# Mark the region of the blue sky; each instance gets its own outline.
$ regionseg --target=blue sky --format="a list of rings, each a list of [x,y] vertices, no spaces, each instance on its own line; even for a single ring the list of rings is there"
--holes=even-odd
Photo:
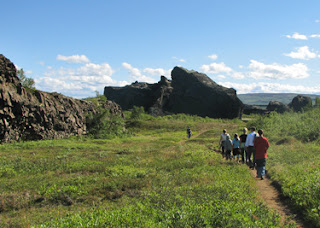
[[[1,1],[1,19],[0,52],[12,61],[19,68],[23,68],[28,76],[35,79],[37,89],[50,92],[56,91],[66,95],[81,98],[95,95],[95,91],[102,93],[105,86],[122,86],[136,81],[157,82],[162,74],[170,78],[170,70],[176,65],[204,73],[218,83],[228,87],[233,87],[240,93],[265,92],[288,92],[320,94],[320,1],[316,0],[303,1],[293,0],[244,1],[192,0],[90,0],[20,1]]]

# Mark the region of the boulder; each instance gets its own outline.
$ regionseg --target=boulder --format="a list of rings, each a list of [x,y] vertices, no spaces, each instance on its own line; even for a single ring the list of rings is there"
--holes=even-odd
[[[293,109],[293,111],[298,112],[308,109],[312,107],[312,99],[310,97],[303,95],[296,95],[298,96],[294,97],[292,101],[289,105],[289,107]]]
[[[275,111],[279,113],[283,113],[290,110],[290,108],[286,105],[281,102],[277,101],[270,101],[267,107],[267,110],[270,111]]]
[[[202,116],[206,116],[214,118],[234,118],[239,117],[243,107],[242,103],[238,98],[234,89],[224,87],[219,85],[210,79],[207,75],[194,71],[190,71],[180,67],[175,67],[172,71],[171,75],[172,79],[171,81],[162,76],[160,81],[154,84],[142,83],[136,82],[124,87],[105,87],[104,94],[108,99],[114,101],[119,104],[122,108],[126,110],[130,109],[134,106],[142,106],[150,113],[156,115],[161,115],[164,113],[183,113]]]
[[[250,105],[244,104],[243,113],[247,115],[254,114],[267,114],[270,112],[264,108],[261,107],[256,105]]]
[[[62,138],[74,135],[81,135],[87,133],[86,116],[89,112],[96,113],[96,107],[92,102],[71,98],[58,93],[49,93],[36,90],[35,91],[22,87],[19,79],[16,73],[16,69],[13,63],[2,55],[0,55],[0,142],[6,142],[22,140],[32,140]],[[107,101],[103,106],[112,114],[123,115],[120,106],[111,101]]]

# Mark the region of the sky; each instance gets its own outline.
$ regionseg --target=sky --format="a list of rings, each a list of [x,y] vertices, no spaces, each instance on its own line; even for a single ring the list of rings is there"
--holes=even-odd
[[[68,96],[83,98],[103,94],[104,86],[124,86],[136,81],[152,83],[159,81],[162,74],[171,79],[171,71],[176,65],[203,73],[219,84],[236,89],[238,94],[253,93],[289,93],[320,94],[320,0],[314,0],[241,0],[89,0],[12,0],[8,1],[0,0],[1,20],[0,53],[10,59],[18,69],[23,68],[27,76],[35,80],[37,89],[48,92],[58,92]]]

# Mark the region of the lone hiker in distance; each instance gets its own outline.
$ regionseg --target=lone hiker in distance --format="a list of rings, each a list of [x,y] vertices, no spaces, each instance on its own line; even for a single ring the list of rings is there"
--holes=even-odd
[[[188,139],[190,139],[192,134],[192,132],[190,128],[191,127],[187,127],[187,135]]]
[[[257,172],[257,178],[261,178],[261,180],[263,180],[265,175],[265,170],[267,155],[267,151],[270,145],[266,137],[264,137],[262,128],[257,131],[259,136],[255,138],[254,142],[254,146],[256,151],[256,156]]]

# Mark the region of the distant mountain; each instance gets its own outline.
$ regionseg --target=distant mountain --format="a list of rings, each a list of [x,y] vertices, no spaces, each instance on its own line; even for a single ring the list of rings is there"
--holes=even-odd
[[[245,104],[252,105],[267,106],[269,102],[269,101],[274,100],[279,101],[285,104],[289,104],[295,96],[300,95],[296,93],[250,93],[248,94],[238,94],[239,99]],[[314,104],[314,102],[316,97],[320,97],[320,95],[308,94],[299,94],[302,95],[310,96]]]

